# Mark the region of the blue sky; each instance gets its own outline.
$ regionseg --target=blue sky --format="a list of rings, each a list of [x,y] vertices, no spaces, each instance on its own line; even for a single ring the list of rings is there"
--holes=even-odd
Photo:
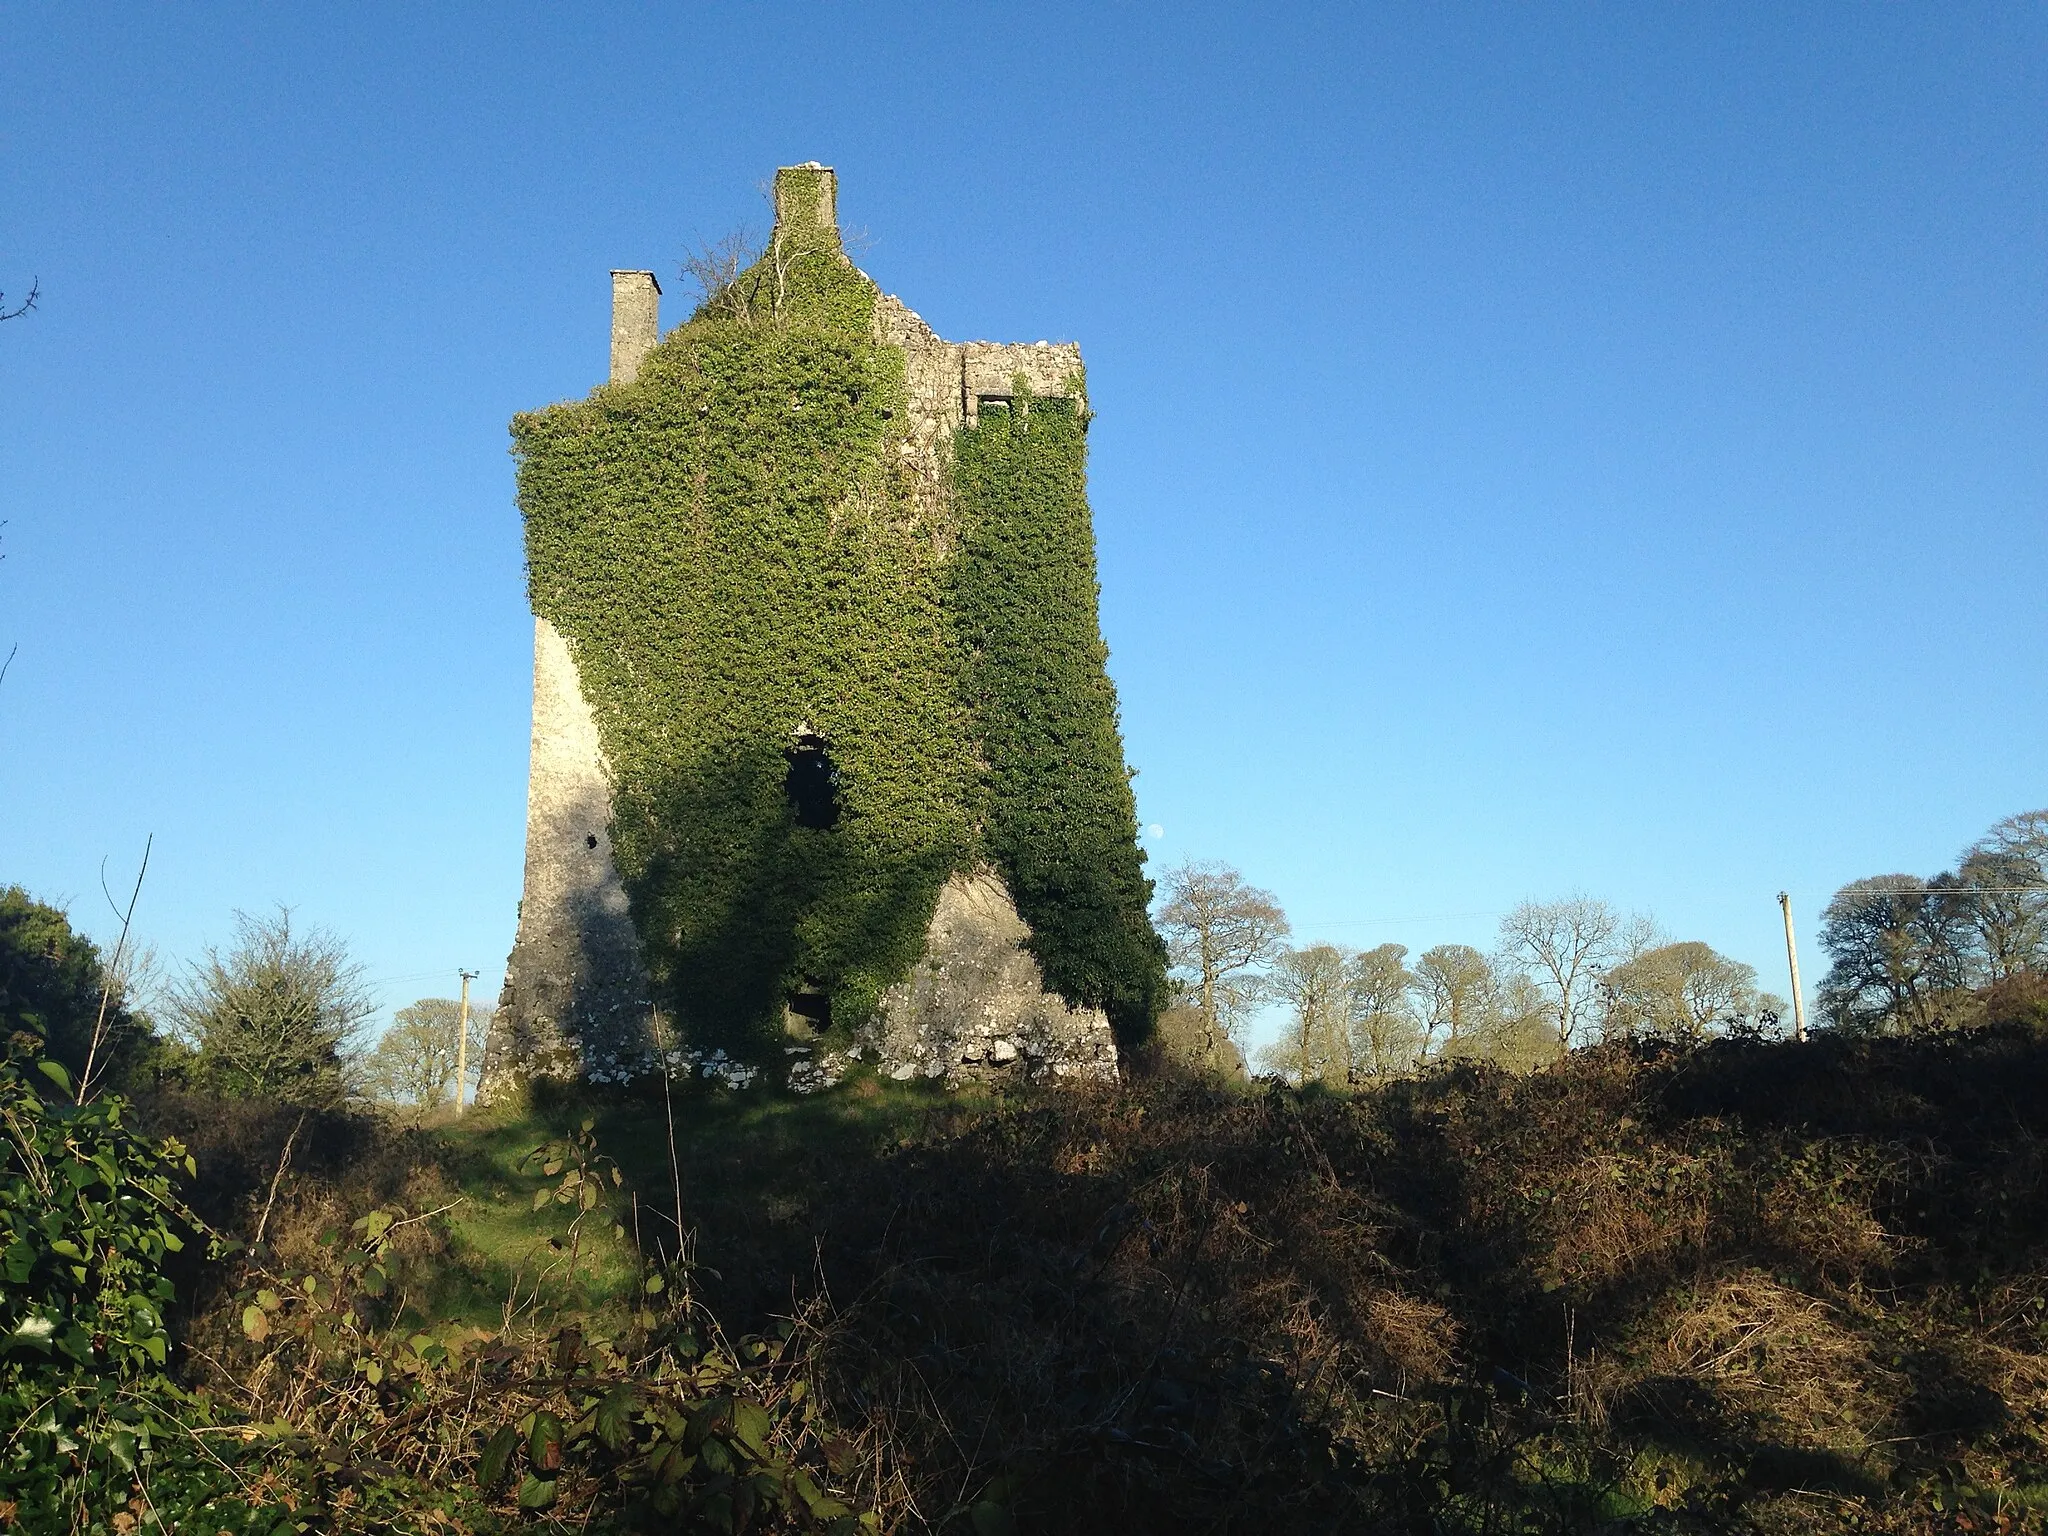
[[[1995,818],[2048,800],[2048,12],[2037,5],[520,7],[500,6],[0,7],[0,290],[43,289],[36,313],[0,327],[0,656],[0,872],[108,932],[100,864],[118,885],[155,834],[138,926],[173,959],[227,936],[232,911],[283,902],[347,938],[393,1005],[447,990],[466,965],[495,993],[519,898],[530,644],[505,424],[513,412],[587,391],[605,370],[609,268],[653,267],[684,318],[678,259],[694,243],[765,219],[757,185],[781,162],[834,163],[863,266],[951,339],[1080,339],[1089,362],[1104,624],[1155,856],[1225,858],[1280,894],[1304,937],[1487,944],[1498,914],[1521,899],[1587,891],[1783,976],[1774,893],[1789,888],[1810,936],[1827,895],[1855,876],[1938,869]]]

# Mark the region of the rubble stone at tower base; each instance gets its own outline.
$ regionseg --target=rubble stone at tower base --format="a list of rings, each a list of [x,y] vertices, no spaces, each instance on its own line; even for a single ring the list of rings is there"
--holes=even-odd
[[[990,871],[954,875],[941,891],[929,930],[926,952],[908,977],[884,993],[876,1019],[866,1028],[864,1041],[888,1076],[960,1079],[1005,1075],[1034,1079],[1114,1080],[1118,1060],[1108,1019],[1099,1008],[1076,1009],[1044,989],[1040,968],[1024,945],[1030,934],[1002,880]]]

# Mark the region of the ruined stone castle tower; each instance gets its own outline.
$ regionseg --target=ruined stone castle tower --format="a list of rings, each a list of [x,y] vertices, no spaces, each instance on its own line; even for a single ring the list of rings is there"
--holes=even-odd
[[[515,422],[535,623],[533,711],[523,901],[487,1072],[496,1083],[538,1073],[623,1082],[653,1069],[664,1047],[721,1071],[791,1070],[797,1083],[828,1081],[855,1058],[902,1076],[1106,1076],[1156,1007],[1158,962],[1095,610],[1093,551],[1081,467],[1087,408],[1078,346],[947,342],[853,267],[839,246],[834,172],[812,163],[777,173],[775,230],[762,256],[663,338],[654,273],[614,271],[609,380],[589,397]]]

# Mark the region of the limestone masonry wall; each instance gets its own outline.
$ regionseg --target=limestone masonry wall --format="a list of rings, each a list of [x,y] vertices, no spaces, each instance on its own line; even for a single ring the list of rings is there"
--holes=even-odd
[[[596,722],[582,692],[576,666],[565,640],[546,619],[537,617],[524,880],[518,931],[483,1072],[483,1089],[494,1091],[521,1074],[636,1076],[653,1064],[646,1028],[649,989],[625,890],[613,861],[610,842],[611,789]]]
[[[887,1072],[894,1077],[958,1078],[1011,1069],[1032,1077],[1114,1079],[1116,1055],[1108,1021],[1099,1009],[1075,1009],[1045,990],[1039,968],[1025,947],[1030,934],[1002,880],[990,871],[954,876],[942,890],[929,930],[926,953],[908,977],[884,994],[878,1017],[863,1034]]]

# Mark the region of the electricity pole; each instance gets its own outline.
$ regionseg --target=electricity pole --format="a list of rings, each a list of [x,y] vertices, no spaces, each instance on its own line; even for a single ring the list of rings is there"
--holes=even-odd
[[[1789,893],[1780,892],[1777,898],[1782,911],[1787,949],[1795,1027],[1795,1040],[1801,1042],[1806,1040],[1806,1023]]]
[[[470,970],[458,970],[461,981],[460,1011],[458,1029],[458,1051],[457,1074],[455,1086],[455,1111],[459,1116],[464,1110],[464,1093],[467,1071],[467,1026],[469,1015],[469,983],[480,973]]]

